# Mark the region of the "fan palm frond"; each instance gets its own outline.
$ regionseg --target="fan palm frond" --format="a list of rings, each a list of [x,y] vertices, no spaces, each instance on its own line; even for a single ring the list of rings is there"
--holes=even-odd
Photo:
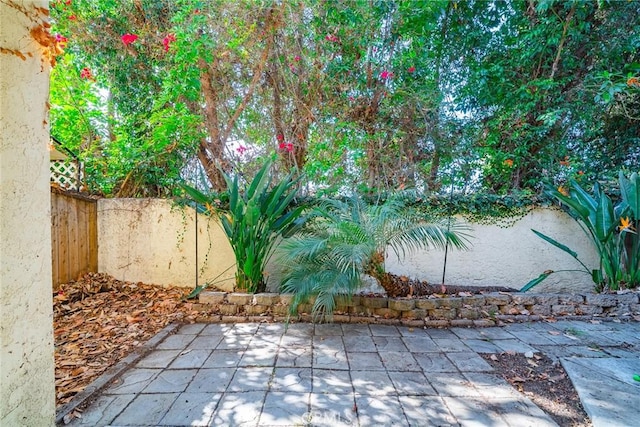
[[[426,221],[413,210],[406,207],[407,196],[403,193],[389,198],[381,205],[368,205],[357,195],[341,200],[324,200],[314,210],[314,219],[308,222],[303,232],[281,247],[279,259],[284,271],[284,278],[281,287],[281,291],[293,293],[292,314],[298,306],[313,296],[317,297],[312,310],[315,315],[321,314],[330,317],[335,307],[334,298],[339,295],[353,295],[362,284],[362,276],[366,274],[379,275],[384,273],[384,254],[389,247],[400,258],[413,251],[430,248],[443,248],[447,245],[457,249],[465,249],[469,240],[466,230],[450,219],[446,221]]]

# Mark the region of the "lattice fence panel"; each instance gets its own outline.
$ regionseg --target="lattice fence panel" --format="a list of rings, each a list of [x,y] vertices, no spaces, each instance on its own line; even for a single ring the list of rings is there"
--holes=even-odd
[[[51,173],[50,177],[50,181],[58,185],[63,189],[70,190],[80,190],[82,186],[83,176],[82,171],[77,162],[71,162],[64,160],[54,160],[50,162],[50,169]]]

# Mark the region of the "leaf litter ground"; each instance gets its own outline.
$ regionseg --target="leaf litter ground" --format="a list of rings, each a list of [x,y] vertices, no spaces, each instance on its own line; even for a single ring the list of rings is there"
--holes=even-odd
[[[62,285],[54,294],[55,379],[57,406],[66,403],[110,367],[115,364],[172,322],[194,322],[199,313],[193,309],[193,304],[181,300],[188,289],[171,287],[165,288],[151,285],[118,281],[105,274],[90,273],[77,281]]]
[[[105,274],[89,273],[77,281],[62,285],[54,294],[55,374],[56,382],[56,402],[58,406],[65,404],[103,373],[172,322],[182,322],[189,323],[206,319],[206,315],[193,304],[183,300],[189,289],[119,281]],[[514,353],[504,353],[496,355],[481,355],[496,369],[496,374],[502,376],[516,389],[528,397],[562,426],[581,427],[591,427],[590,422],[583,409],[571,382],[561,366],[545,356],[538,355],[533,359]]]

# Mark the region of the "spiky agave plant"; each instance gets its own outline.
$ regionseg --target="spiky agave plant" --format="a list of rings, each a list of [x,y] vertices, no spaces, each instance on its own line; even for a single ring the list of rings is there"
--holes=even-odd
[[[348,299],[363,285],[363,275],[374,276],[391,296],[405,293],[391,280],[384,266],[387,250],[391,249],[401,259],[409,252],[429,248],[444,248],[448,243],[452,248],[465,249],[467,240],[466,229],[458,224],[444,220],[428,222],[406,204],[406,193],[399,193],[387,199],[383,204],[369,205],[356,195],[344,200],[325,200],[313,209],[305,228],[284,242],[279,249],[278,260],[283,267],[282,292],[294,294],[290,312],[295,313],[299,304],[308,301],[310,297],[316,296],[312,311],[314,315],[326,315],[330,317],[335,307],[335,297],[339,295]]]

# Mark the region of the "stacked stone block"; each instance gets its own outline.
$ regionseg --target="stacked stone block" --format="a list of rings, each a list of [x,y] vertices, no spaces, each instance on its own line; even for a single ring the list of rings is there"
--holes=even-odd
[[[640,315],[640,295],[637,291],[621,294],[590,294],[584,295],[568,294],[490,293],[480,295],[455,296],[440,298],[392,298],[362,295],[336,298],[336,307],[332,321],[344,323],[371,323],[435,327],[460,326],[492,326],[501,321],[534,321],[552,317],[574,319],[610,318],[629,319]],[[270,293],[255,294],[214,292],[202,292],[199,297],[199,308],[210,313],[208,320],[227,322],[292,320],[297,321],[328,320],[311,318],[314,299],[299,305],[297,313],[292,316],[289,309],[293,295]]]

